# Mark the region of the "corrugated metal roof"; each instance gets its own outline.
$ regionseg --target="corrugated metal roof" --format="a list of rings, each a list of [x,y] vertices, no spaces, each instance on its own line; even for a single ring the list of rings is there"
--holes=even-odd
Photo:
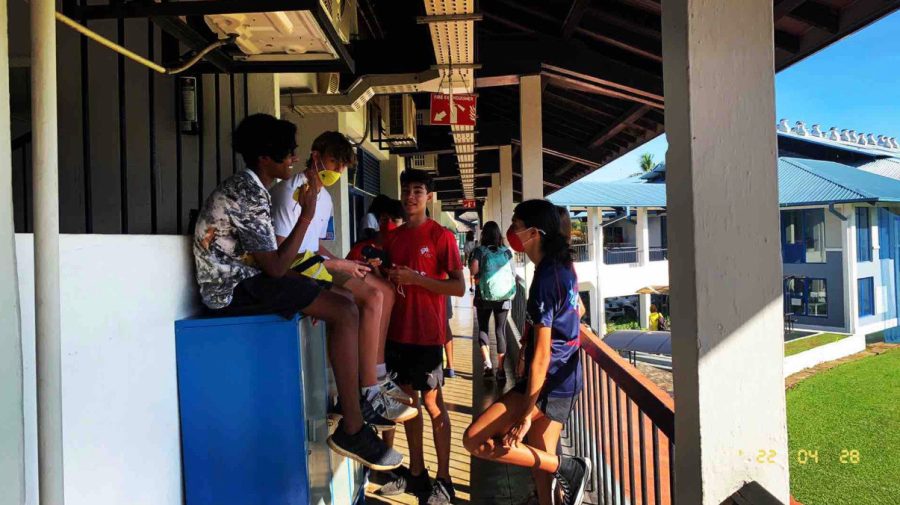
[[[889,178],[850,166],[834,162],[787,157],[782,157],[778,159],[779,201],[782,207],[806,205],[826,205],[832,203],[871,202],[900,202],[900,163],[895,163],[897,178]],[[556,205],[592,207],[666,207],[665,185],[657,183],[607,183],[582,181],[563,188],[547,198]],[[875,163],[888,163],[890,160],[880,160]]]
[[[892,158],[885,159],[880,159],[860,166],[859,169],[888,178],[900,180],[900,159]]]
[[[665,207],[666,203],[665,184],[627,183],[618,182],[614,183],[590,182],[582,181],[562,188],[547,198],[556,205],[567,206],[606,207]]]
[[[778,161],[779,177],[779,199],[781,206],[789,206],[851,202],[900,202],[900,181],[880,176],[849,166],[833,162],[816,160],[782,157]]]

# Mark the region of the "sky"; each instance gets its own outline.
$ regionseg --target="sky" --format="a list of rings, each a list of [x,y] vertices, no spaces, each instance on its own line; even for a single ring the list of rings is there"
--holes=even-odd
[[[824,132],[831,127],[851,129],[861,132],[900,137],[900,36],[900,12],[896,12],[776,74],[776,121],[785,118],[792,127],[798,119],[804,121],[808,127],[818,123]],[[582,179],[590,181],[612,181],[624,179],[639,171],[639,157],[646,152],[652,153],[656,162],[663,161],[667,145],[664,134]]]

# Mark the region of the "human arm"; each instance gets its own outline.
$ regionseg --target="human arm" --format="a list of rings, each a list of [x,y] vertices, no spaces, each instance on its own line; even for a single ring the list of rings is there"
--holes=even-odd
[[[399,265],[392,268],[389,272],[389,277],[392,282],[399,285],[413,285],[421,287],[436,294],[461,297],[465,292],[465,282],[462,270],[456,270],[448,272],[448,279],[435,279],[422,275],[418,272],[406,266]]]
[[[278,278],[282,277],[289,271],[312,219],[315,214],[317,193],[321,183],[317,180],[313,180],[307,185],[301,186],[298,197],[298,203],[302,209],[300,215],[290,233],[285,237],[276,236],[277,249],[273,251],[259,251],[251,253],[258,267],[268,276]]]
[[[535,337],[535,345],[532,362],[529,371],[527,385],[525,393],[526,399],[517,415],[517,420],[504,437],[503,442],[504,447],[516,446],[523,441],[531,425],[531,413],[534,409],[538,398],[544,385],[549,367],[551,354],[551,335],[552,329],[548,326],[538,325],[534,327]]]

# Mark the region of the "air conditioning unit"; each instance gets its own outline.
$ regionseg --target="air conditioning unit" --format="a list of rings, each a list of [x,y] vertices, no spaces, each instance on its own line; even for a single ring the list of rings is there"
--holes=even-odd
[[[381,123],[382,139],[394,147],[416,147],[416,108],[412,96],[408,94],[403,95],[383,95],[376,98],[376,102],[381,114]]]
[[[435,171],[437,168],[437,154],[418,154],[408,157],[408,167],[412,169],[428,171]]]

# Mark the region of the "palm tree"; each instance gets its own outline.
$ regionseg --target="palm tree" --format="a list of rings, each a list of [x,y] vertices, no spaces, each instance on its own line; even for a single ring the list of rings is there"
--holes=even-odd
[[[655,163],[653,158],[653,154],[649,153],[645,153],[641,155],[639,163],[641,169],[643,173],[647,173],[655,167]]]

